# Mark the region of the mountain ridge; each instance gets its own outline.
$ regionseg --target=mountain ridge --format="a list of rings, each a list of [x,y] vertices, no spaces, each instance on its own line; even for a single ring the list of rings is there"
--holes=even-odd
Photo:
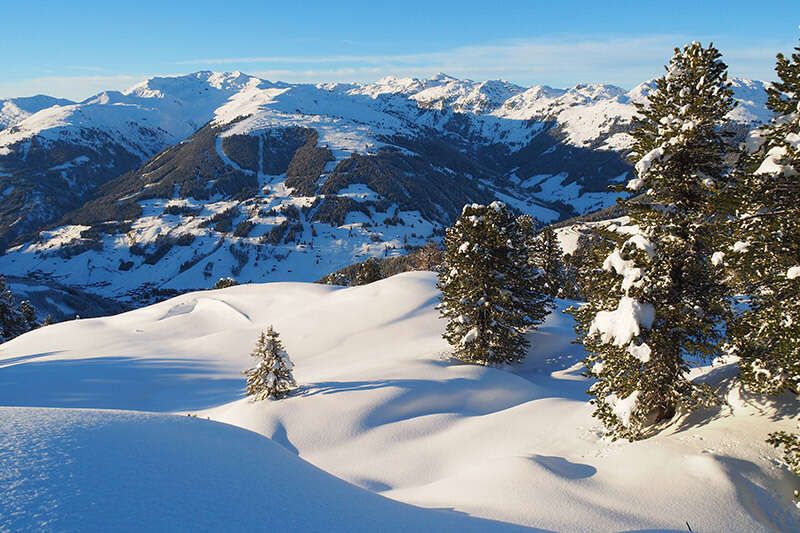
[[[466,203],[499,200],[546,223],[607,207],[620,195],[607,187],[623,181],[631,169],[626,161],[635,102],[642,101],[653,84],[646,82],[630,90],[600,83],[561,89],[539,86],[526,88],[498,80],[478,82],[439,75],[427,80],[388,77],[371,84],[291,84],[265,80],[244,74],[203,71],[183,76],[150,78],[124,91],[105,91],[80,103],[45,108],[0,131],[0,243],[9,249],[0,258],[0,270],[19,277],[35,271],[39,277],[136,305],[170,294],[209,286],[218,277],[233,275],[247,281],[312,280],[367,257],[393,255],[437,239]],[[731,118],[734,128],[744,131],[767,118],[761,81],[733,80],[742,102]]]

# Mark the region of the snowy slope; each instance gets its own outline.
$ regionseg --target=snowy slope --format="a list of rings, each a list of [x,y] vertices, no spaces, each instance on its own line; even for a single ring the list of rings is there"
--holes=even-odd
[[[166,302],[113,317],[60,323],[25,335],[0,346],[0,405],[105,408],[194,413],[261,433],[303,459],[358,486],[407,503],[432,508],[451,508],[471,515],[540,528],[560,530],[685,530],[687,521],[694,531],[786,531],[800,528],[800,517],[787,500],[792,480],[776,461],[776,452],[762,441],[769,431],[796,425],[797,398],[766,404],[742,394],[733,378],[734,365],[720,363],[694,371],[696,376],[723,387],[729,405],[682,419],[653,439],[636,443],[605,441],[586,401],[587,380],[580,374],[581,349],[572,343],[571,320],[553,313],[539,332],[531,334],[532,349],[524,366],[497,370],[448,362],[436,309],[435,275],[428,273],[413,273],[350,289],[293,283],[239,286],[223,290],[186,294]],[[258,330],[274,323],[295,363],[301,391],[286,400],[253,404],[241,398],[243,383],[240,371],[250,363],[248,354]],[[22,442],[34,438],[31,427],[19,433]]]
[[[224,531],[346,531],[361,530],[406,531],[428,529],[443,531],[514,531],[520,528],[445,510],[422,509],[387,499],[351,485],[316,468],[267,439],[238,428],[194,418],[116,411],[11,408],[0,408],[0,528],[12,531]]]

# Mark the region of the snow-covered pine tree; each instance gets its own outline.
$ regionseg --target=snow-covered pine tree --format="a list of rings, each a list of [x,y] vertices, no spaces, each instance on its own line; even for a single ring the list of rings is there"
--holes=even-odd
[[[277,332],[270,325],[265,332],[261,332],[258,338],[257,343],[251,355],[258,360],[256,366],[243,372],[247,377],[246,394],[254,400],[263,400],[267,398],[277,399],[282,398],[297,386],[292,371],[294,366],[285,350]]]
[[[545,304],[549,312],[554,306],[554,299],[563,287],[564,279],[564,268],[561,259],[560,247],[551,228],[547,227],[538,232],[536,221],[531,215],[519,215],[515,221],[520,232],[526,255],[526,259],[533,285],[533,293],[546,295],[546,300]],[[543,236],[548,229],[550,232],[549,236]]]
[[[608,223],[600,232],[606,241],[594,248],[595,269],[583,276],[582,286],[587,303],[573,311],[578,323],[578,332],[588,354],[585,364],[597,380],[590,389],[596,412],[611,436],[633,440],[648,437],[658,422],[672,418],[678,409],[689,409],[712,398],[709,392],[687,380],[689,359],[719,354],[721,323],[728,317],[727,290],[711,262],[714,208],[718,188],[728,175],[725,157],[728,151],[725,134],[721,130],[725,116],[734,106],[725,66],[716,47],[693,43],[675,51],[664,76],[658,79],[647,103],[637,107],[640,115],[633,133],[636,177],[628,182],[628,188],[645,192],[636,202],[624,202],[629,219],[620,223]]]
[[[22,300],[19,305],[19,311],[25,324],[26,330],[31,330],[39,327],[40,325],[36,318],[36,311],[33,305],[27,300]]]
[[[750,296],[749,309],[737,318],[731,330],[731,343],[740,360],[741,376],[746,386],[757,392],[773,394],[787,390],[800,394],[800,47],[789,59],[779,53],[776,68],[779,80],[768,89],[768,107],[777,115],[769,124],[753,133],[746,144],[752,152],[746,155],[744,168],[734,189],[736,211],[730,249],[718,253],[718,258],[734,269],[738,290]]]
[[[778,53],[775,69],[779,79],[768,88],[768,106],[775,114],[775,118],[767,125],[752,133],[745,144],[744,162],[733,190],[734,213],[730,249],[718,253],[717,262],[724,261],[733,271],[738,290],[749,296],[749,304],[746,310],[736,318],[731,328],[731,347],[739,357],[740,375],[746,387],[759,393],[776,394],[786,391],[800,395],[800,46],[789,58]],[[776,432],[769,436],[768,442],[784,451],[785,460],[791,471],[800,477],[800,433]],[[800,492],[795,491],[795,502],[800,508]]]
[[[523,234],[513,215],[503,203],[495,202],[488,206],[473,204],[464,207],[461,215],[452,227],[447,230],[444,241],[445,246],[444,261],[439,276],[439,287],[442,292],[441,316],[448,321],[444,337],[453,347],[453,356],[464,361],[483,365],[521,362],[526,355],[528,344],[524,334],[528,327],[539,324],[548,313],[551,299],[542,292],[538,270],[528,267]]]

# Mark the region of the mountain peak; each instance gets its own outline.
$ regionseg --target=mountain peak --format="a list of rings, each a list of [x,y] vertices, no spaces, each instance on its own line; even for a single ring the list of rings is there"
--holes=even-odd
[[[461,81],[459,79],[441,72],[439,72],[430,78],[430,81],[438,82],[443,83],[447,83]],[[469,81],[468,79],[463,81]]]

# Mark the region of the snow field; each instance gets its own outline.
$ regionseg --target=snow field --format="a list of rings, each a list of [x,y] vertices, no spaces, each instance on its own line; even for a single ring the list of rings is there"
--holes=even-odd
[[[279,460],[304,465],[301,459],[361,488],[420,507],[454,509],[458,514],[550,530],[684,530],[687,521],[695,531],[761,531],[798,529],[800,520],[786,498],[791,478],[776,462],[776,452],[763,441],[769,430],[793,428],[788,413],[797,412],[797,399],[765,404],[736,391],[730,377],[735,365],[722,363],[696,370],[695,376],[730,387],[737,407],[724,406],[679,420],[664,432],[642,443],[612,442],[603,437],[584,395],[590,381],[581,375],[582,348],[572,343],[571,319],[556,311],[530,339],[532,347],[526,363],[514,368],[483,368],[448,361],[435,306],[438,300],[433,273],[408,273],[365,286],[348,289],[301,283],[273,283],[186,294],[165,302],[113,317],[62,323],[26,334],[0,347],[0,405],[15,406],[104,408],[196,414],[199,419],[161,417],[165,439],[184,435],[189,423],[202,426],[204,417],[260,433],[289,451]],[[249,353],[260,329],[273,323],[293,361],[300,391],[285,400],[254,403],[242,398],[244,380],[240,372],[251,364]],[[210,468],[226,469],[225,485],[244,487],[230,492],[242,495],[252,489],[251,478],[232,473],[219,452],[207,460]],[[61,430],[38,438],[30,423],[16,434],[17,449],[49,447]],[[271,464],[277,454],[263,457],[249,445],[237,455],[237,464],[247,471],[247,460]],[[216,486],[186,482],[194,488],[181,496],[188,504],[203,501]],[[207,441],[187,436],[186,454],[202,454]],[[3,484],[4,495],[25,501],[19,484]],[[68,515],[72,504],[53,508],[52,522]],[[166,454],[142,463],[171,465],[176,459]],[[163,490],[164,505],[178,505],[170,490]],[[38,411],[17,411],[22,419],[39,417]],[[118,453],[111,442],[95,454]],[[312,493],[303,500],[312,508],[319,495]],[[336,523],[346,530],[349,518]],[[157,442],[162,429],[151,433]]]

